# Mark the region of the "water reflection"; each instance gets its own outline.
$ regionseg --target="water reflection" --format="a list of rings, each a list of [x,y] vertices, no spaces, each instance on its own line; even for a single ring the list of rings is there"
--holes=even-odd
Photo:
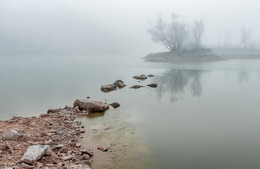
[[[209,71],[199,70],[185,70],[173,69],[169,69],[164,72],[161,76],[156,76],[155,80],[158,85],[158,90],[157,88],[158,93],[158,97],[161,98],[165,94],[170,94],[170,101],[173,102],[177,101],[180,96],[182,96],[185,91],[188,90],[190,91],[192,96],[195,97],[200,97],[202,94],[202,82],[201,84],[203,74],[204,74]]]
[[[238,72],[238,82],[240,83],[247,82],[249,80],[249,76],[248,72]]]

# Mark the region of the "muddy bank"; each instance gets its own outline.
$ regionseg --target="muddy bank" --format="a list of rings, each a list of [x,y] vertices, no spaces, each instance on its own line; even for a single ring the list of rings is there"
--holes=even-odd
[[[46,114],[42,114],[38,117],[14,117],[9,120],[0,121],[0,161],[1,161],[0,166],[2,168],[12,167],[13,168],[49,168],[53,167],[64,168],[91,168],[91,157],[94,155],[90,147],[83,146],[81,143],[82,135],[85,131],[80,121],[75,121],[78,111],[76,108],[68,107],[61,109],[54,109],[57,111],[50,111]]]

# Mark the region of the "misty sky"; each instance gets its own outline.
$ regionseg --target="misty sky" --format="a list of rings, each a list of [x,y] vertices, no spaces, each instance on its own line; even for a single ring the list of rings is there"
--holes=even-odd
[[[29,50],[60,50],[83,51],[87,53],[142,53],[142,54],[165,50],[160,45],[153,43],[147,31],[149,21],[154,20],[159,13],[162,13],[163,17],[167,18],[173,12],[183,17],[185,21],[192,22],[193,20],[202,18],[205,23],[205,31],[204,42],[210,44],[217,44],[221,38],[222,44],[226,41],[231,41],[238,44],[240,28],[244,26],[252,30],[252,38],[259,43],[260,39],[260,23],[258,19],[260,16],[260,2],[256,0],[239,1],[235,0],[136,0],[40,0],[0,0],[0,50],[24,49]]]

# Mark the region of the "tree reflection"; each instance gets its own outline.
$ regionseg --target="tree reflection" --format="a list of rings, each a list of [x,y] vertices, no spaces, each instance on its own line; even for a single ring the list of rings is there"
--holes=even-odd
[[[160,76],[156,76],[155,80],[158,84],[158,95],[161,99],[164,94],[170,94],[170,101],[173,102],[177,101],[179,97],[180,97],[188,90],[190,91],[193,97],[200,97],[202,93],[202,86],[201,82],[202,76],[206,71],[202,70],[187,70],[169,69],[171,70],[167,70]]]
[[[248,72],[238,72],[238,79],[239,83],[246,82],[248,81],[249,77],[249,76]]]

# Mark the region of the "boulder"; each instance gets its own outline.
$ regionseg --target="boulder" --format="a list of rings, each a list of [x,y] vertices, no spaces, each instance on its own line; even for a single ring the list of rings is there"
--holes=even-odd
[[[81,110],[84,110],[88,112],[104,112],[109,109],[109,105],[106,104],[98,101],[92,101],[88,99],[78,99],[74,102],[73,106],[76,107],[78,107],[80,111]]]
[[[154,83],[146,85],[150,87],[152,88],[156,88],[158,85]]]
[[[102,85],[101,87],[101,91],[103,92],[107,92],[105,93],[109,92],[119,89],[123,88],[127,85],[121,80],[118,80],[116,81],[112,84]]]
[[[144,75],[139,75],[141,76],[133,76],[134,79],[141,80],[146,80],[148,78]]]
[[[156,75],[150,74],[148,75],[146,76],[148,77],[154,77]]]
[[[117,86],[115,87],[118,87],[120,89],[125,87],[127,85],[125,84],[124,83],[122,80],[118,80],[113,83],[113,84]]]
[[[116,90],[117,90],[117,86],[114,84],[109,84],[105,85],[102,85],[101,87],[101,91],[106,93],[109,92]]]
[[[135,85],[129,88],[135,89],[139,89],[137,88],[145,87],[140,85],[139,85]]]
[[[116,102],[114,102],[110,104],[115,110],[117,108],[120,107],[120,104]]]
[[[28,147],[28,148],[26,152],[23,156],[20,161],[25,163],[33,165],[35,162],[39,160],[46,154],[49,147],[48,145],[35,145]]]

